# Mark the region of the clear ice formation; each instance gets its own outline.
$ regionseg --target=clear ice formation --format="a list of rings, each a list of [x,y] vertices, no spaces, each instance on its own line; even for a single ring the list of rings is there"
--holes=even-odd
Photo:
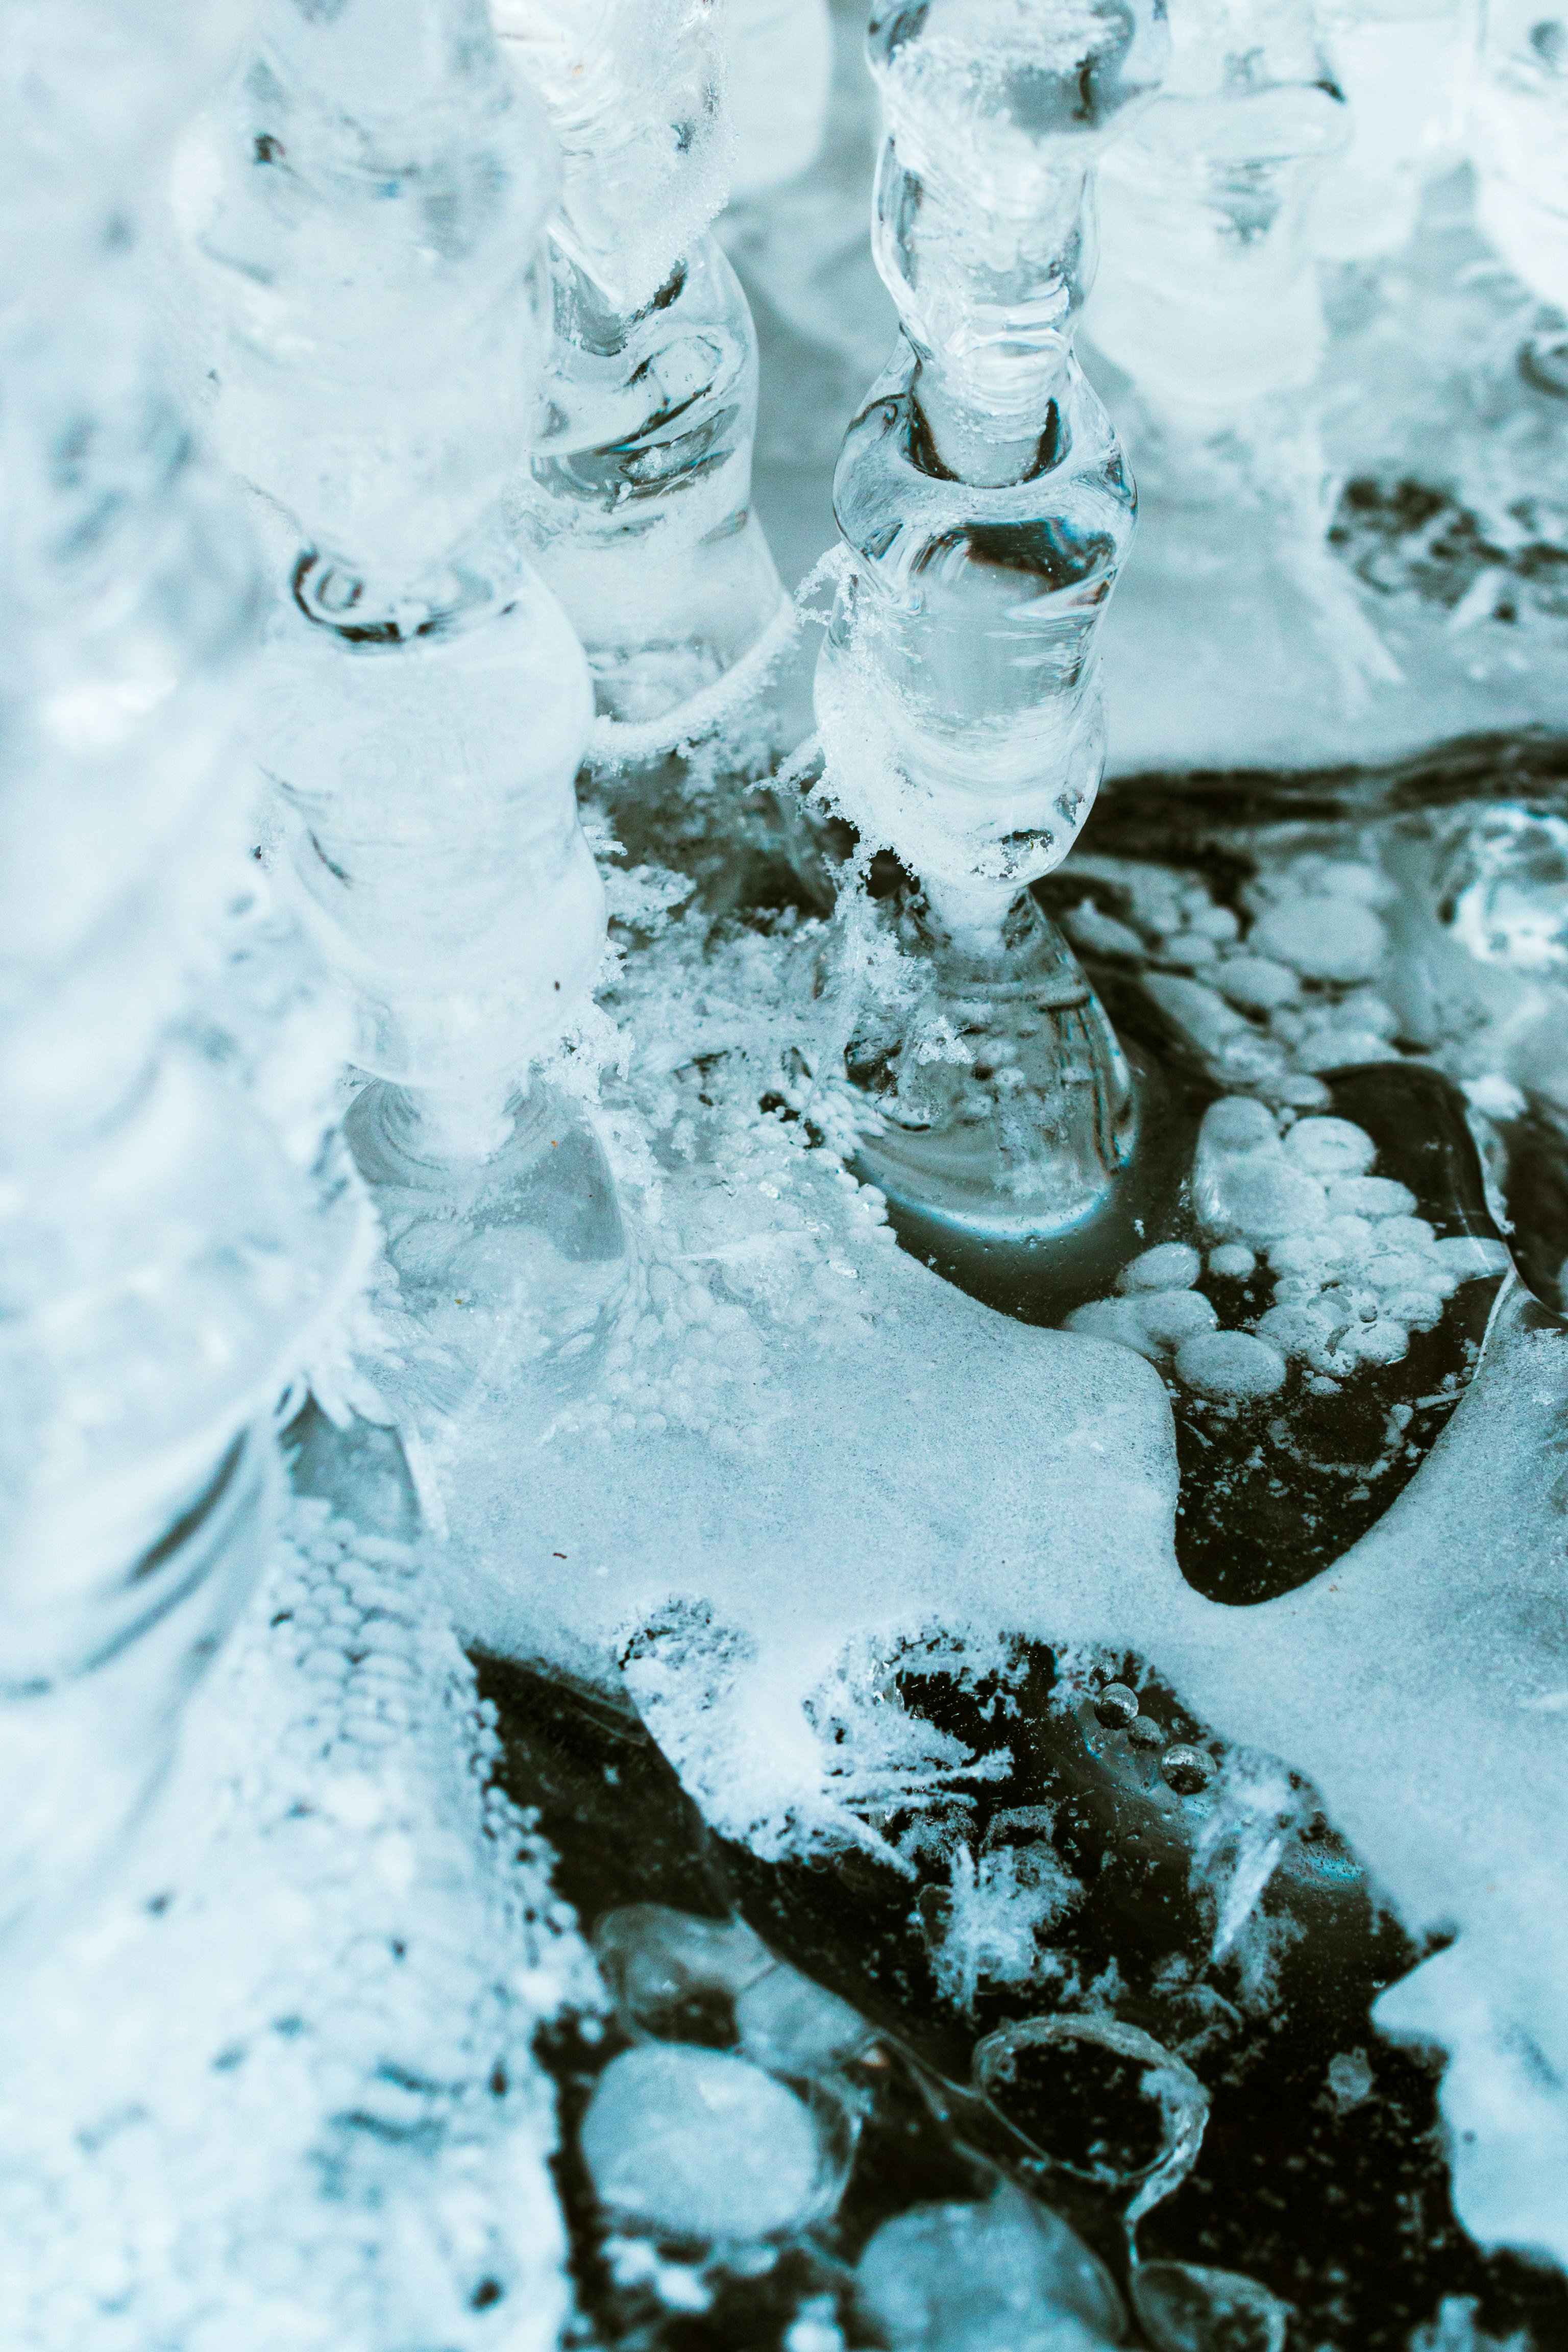
[[[307,1051],[283,1080],[248,1054],[246,1012],[230,989],[223,914],[246,898],[245,804],[235,725],[248,683],[260,595],[243,518],[198,457],[151,349],[134,219],[176,121],[226,61],[237,28],[228,11],[144,10],[131,38],[117,10],[50,4],[7,16],[0,193],[0,500],[8,552],[0,610],[0,1186],[6,1228],[0,1263],[5,1654],[0,1769],[6,1792],[0,1937],[37,1931],[81,1893],[167,1761],[180,1708],[260,1571],[277,1521],[280,1479],[270,1420],[278,1395],[324,1344],[363,1257],[360,1195],[323,1109],[332,1058]],[[276,936],[258,994],[273,1010],[307,984]],[[257,918],[247,953],[267,964],[267,923]]]
[[[1184,419],[1233,409],[1262,395],[1300,391],[1316,377],[1326,338],[1310,215],[1317,186],[1351,136],[1346,105],[1321,46],[1308,0],[1171,0],[1171,61],[1160,97],[1108,154],[1099,177],[1101,259],[1087,324],[1095,344],[1132,376],[1153,404]]]
[[[1100,150],[1154,91],[1163,61],[1163,20],[1153,7],[1082,11],[952,3],[924,11],[874,9],[868,39],[886,116],[872,227],[876,263],[900,311],[899,345],[847,433],[834,483],[845,558],[815,690],[830,794],[869,847],[890,847],[919,880],[924,901],[903,918],[914,971],[900,1002],[875,1007],[850,1049],[849,1071],[867,1089],[881,1129],[862,1147],[861,1168],[890,1198],[979,1231],[1034,1237],[1071,1224],[1096,1207],[1131,1151],[1137,1114],[1117,1040],[1060,938],[1023,893],[1065,857],[1087,816],[1105,761],[1104,715],[1093,639],[1131,535],[1135,499],[1110,420],[1074,358],[1071,338],[1089,266],[1087,180]]]
[[[1468,0],[1330,0],[1321,9],[1321,26],[1333,77],[1351,110],[1351,142],[1319,183],[1312,201],[1310,232],[1313,251],[1329,260],[1355,260],[1398,250],[1412,236],[1426,183],[1461,159],[1474,25]]]
[[[750,489],[757,394],[756,341],[745,296],[709,224],[727,195],[722,23],[709,0],[498,0],[495,15],[508,49],[539,83],[563,149],[564,180],[548,245],[552,322],[542,427],[511,490],[511,520],[587,646],[598,709],[613,721],[656,725],[676,741],[739,664],[776,638],[784,624],[784,595]]]
[[[1477,204],[1479,225],[1511,270],[1549,309],[1551,315],[1538,336],[1538,362],[1555,389],[1568,383],[1568,16],[1544,11],[1530,0],[1486,0],[1478,71],[1472,94],[1470,146],[1478,178]]]
[[[553,184],[549,136],[535,103],[504,70],[476,0],[321,12],[275,0],[253,63],[183,145],[177,202],[208,311],[213,437],[243,475],[299,521],[289,590],[268,644],[260,760],[279,785],[292,870],[354,1004],[358,1066],[420,1091],[436,1129],[490,1141],[521,1071],[582,1001],[601,954],[602,898],[572,793],[589,719],[585,664],[561,608],[510,547],[497,508],[516,448],[526,440],[543,352],[536,248]]]
[[[578,820],[574,784],[593,715],[587,664],[560,603],[522,558],[500,510],[502,488],[530,436],[546,336],[540,234],[555,184],[551,136],[537,102],[503,64],[480,0],[361,0],[331,11],[274,0],[251,63],[183,145],[175,201],[205,306],[199,311],[214,434],[234,465],[297,523],[265,656],[258,757],[276,784],[289,870],[353,1011],[353,1062],[377,1081],[354,1101],[348,1128],[359,1162],[382,1198],[405,1307],[426,1322],[453,1301],[467,1311],[465,1337],[414,1381],[425,1404],[450,1409],[491,1356],[496,1322],[537,1311],[559,1338],[540,1287],[570,1286],[579,1242],[596,1291],[605,1242],[584,1224],[561,1166],[596,1152],[565,1106],[528,1092],[530,1069],[581,1013],[604,951],[604,892]]]
[[[1352,1897],[1381,1924],[1385,1991],[1306,2089],[1314,2113],[1391,2113],[1399,2037],[1447,2053],[1443,2095],[1458,2218],[1480,2243],[1568,2263],[1563,1602],[1565,804],[1552,744],[1471,747],[1490,799],[1405,777],[1373,824],[1330,778],[1228,837],[1213,781],[1156,779],[1053,874],[1104,758],[1095,639],[1132,520],[1118,446],[1071,354],[1089,163],[1107,149],[1108,317],[1167,420],[1290,391],[1321,340],[1313,257],[1353,254],[1373,283],[1441,151],[1457,13],[1324,11],[1321,82],[1300,19],[1242,5],[1180,10],[1164,98],[1157,10],[1035,0],[878,9],[872,52],[889,123],[877,241],[906,332],[851,433],[835,630],[822,663],[827,783],[861,834],[907,869],[834,924],[743,795],[684,776],[677,873],[618,850],[601,800],[622,1041],[586,1008],[605,942],[599,883],[574,812],[595,681],[561,604],[519,556],[518,468],[553,497],[586,451],[641,467],[657,534],[729,518],[584,588],[602,713],[689,740],[776,586],[744,483],[755,381],[750,328],[706,231],[722,179],[715,16],[507,1],[508,42],[548,80],[563,57],[589,99],[578,126],[557,86],[567,192],[542,258],[552,197],[544,119],[460,0],[270,0],[258,49],[185,146],[176,203],[205,287],[180,329],[195,397],[258,500],[277,577],[252,742],[279,789],[258,867],[236,750],[264,600],[231,499],[195,455],[150,354],[135,223],[179,123],[247,30],[242,11],[12,0],[0,43],[0,2336],[29,2352],[545,2352],[570,2319],[562,2214],[546,2162],[561,2085],[560,2184],[573,2235],[658,2347],[691,2319],[721,2340],[736,2281],[776,2280],[786,2352],[1280,2351],[1300,2328],[1272,2286],[1208,2261],[1162,2259],[1157,2232],[1193,2185],[1217,2034],[1253,2055],[1297,2024],[1278,1984],[1335,1977]],[[1070,1329],[1000,1317],[895,1246],[883,1209],[913,1203],[989,1243],[1053,1235],[1147,1150],[1155,1090],[1093,992],[1158,1015],[1163,1063],[1192,1087],[1179,1214],[1129,1239]],[[1225,1492],[1237,1453],[1316,1513],[1302,1425],[1448,1349],[1440,1388],[1385,1424],[1327,1572],[1223,1606],[1192,1572],[1197,1500]],[[502,1744],[438,1598],[465,1635],[531,1691],[553,1696],[633,1768],[561,1834],[558,1885],[626,1868],[589,1967],[547,1876],[551,1860],[496,1787]],[[1550,125],[1563,28],[1552,16],[1487,16],[1476,136],[1483,217],[1542,302],[1560,307]],[[385,1393],[423,1447],[430,1549],[397,1440],[350,1412],[363,1199],[329,1099],[340,1050],[368,1078],[345,1120],[397,1279],[382,1285]],[[1200,1927],[1202,1967],[1135,1901],[1124,1974],[1074,1977],[1058,1945],[1147,1834]],[[1070,1863],[1060,1796],[984,1806],[1032,1738],[1079,1738],[1135,1832]],[[1398,1106],[1453,1098],[1487,1212],[1452,1226],[1393,1171]],[[1145,2132],[1074,2168],[1030,2086],[1121,2068]],[[926,1960],[957,2053],[916,2063],[875,1907]],[[651,1784],[691,1831],[695,1893],[658,1884],[662,1855],[626,1851]],[[921,2184],[830,2239],[889,2121]],[[831,1913],[865,1961],[858,1982],[785,1940],[791,1892]],[[1495,566],[1550,576],[1543,472]],[[1408,2352],[1491,2352],[1499,2339],[1449,2296]],[[968,1740],[908,1702],[993,1682],[987,1738]],[[735,10],[731,56],[797,22],[820,64],[821,8]],[[752,158],[783,173],[809,147],[817,82]],[[1555,418],[1551,318],[1538,323],[1518,395]],[[1050,1657],[1067,1696],[1034,1716],[1003,1666]],[[835,267],[842,206],[794,260],[797,296]],[[1157,1966],[1174,2048],[1120,2013]],[[341,983],[342,1034],[311,974],[300,917]]]

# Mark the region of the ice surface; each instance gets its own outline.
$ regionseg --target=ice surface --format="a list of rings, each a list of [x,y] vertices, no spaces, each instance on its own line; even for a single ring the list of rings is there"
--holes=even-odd
[[[1425,1468],[1375,1531],[1304,1592],[1244,1612],[1205,1603],[1180,1580],[1170,1551],[1174,1464],[1163,1384],[1135,1351],[990,1317],[889,1245],[874,1208],[798,1127],[750,1108],[795,1049],[776,1019],[791,962],[818,954],[809,923],[738,940],[692,964],[703,924],[664,910],[628,972],[620,1008],[640,1043],[626,1079],[606,1083],[613,1120],[643,1122],[654,1153],[631,1200],[650,1301],[604,1406],[556,1422],[542,1444],[525,1402],[496,1401],[428,1464],[452,1518],[448,1568],[462,1623],[488,1650],[554,1659],[578,1675],[626,1684],[708,1818],[764,1855],[879,1843],[878,1820],[921,1786],[938,1792],[960,1759],[878,1717],[876,1657],[900,1635],[939,1625],[983,1643],[1003,1627],[1058,1644],[1099,1642],[1147,1655],[1215,1727],[1309,1774],[1414,1931],[1458,1927],[1490,2004],[1478,2023],[1443,1989],[1461,1962],[1431,1962],[1432,1998],[1453,2034],[1529,2035],[1555,2065],[1553,1893],[1542,1885],[1558,1776],[1544,1769],[1554,1721],[1536,1651],[1555,1561],[1555,1506],[1533,1469],[1568,1378],[1568,1347],[1508,1293],[1478,1379]],[[1305,1297],[1335,1290],[1334,1250],[1384,1261],[1414,1328],[1457,1275],[1352,1122],[1231,1100],[1215,1116],[1215,1169],[1257,1158],[1292,1188],[1290,1209],[1245,1246],[1256,1257],[1304,1233],[1331,1245]],[[1484,2238],[1560,2247],[1556,2227],[1502,2134],[1458,2168],[1461,2211]],[[1005,1962],[1006,1900],[1038,1903],[1004,1863],[975,1857],[951,1887],[986,1967]],[[1186,1258],[1153,1266],[1164,1287],[1124,1292],[1118,1306],[1182,1297]],[[1503,1874],[1490,1827],[1502,1787],[1516,1813]],[[1475,1458],[1484,1462],[1496,1511],[1469,1524]],[[1456,2073],[1457,2127],[1471,2129],[1463,2063]],[[1497,1780],[1479,1759],[1525,1739]],[[707,1306],[693,1320],[680,1300],[700,1275]],[[1479,1683],[1468,1662],[1478,1639],[1492,1662]],[[1512,1938],[1506,1972],[1485,1957]]]

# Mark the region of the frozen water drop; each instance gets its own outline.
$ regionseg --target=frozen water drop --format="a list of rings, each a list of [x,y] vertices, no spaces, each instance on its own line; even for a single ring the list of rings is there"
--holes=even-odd
[[[1511,1262],[1505,1244],[1499,1240],[1467,1234],[1435,1242],[1433,1255],[1443,1270],[1460,1283],[1506,1272]]]
[[[1064,1319],[1063,1328],[1071,1333],[1109,1340],[1133,1349],[1153,1361],[1161,1352],[1160,1343],[1146,1328],[1138,1301],[1132,1298],[1108,1298],[1091,1301],[1070,1311]]]
[[[1112,1683],[1101,1687],[1091,1703],[1097,1718],[1105,1728],[1127,1729],[1140,1715],[1140,1703],[1135,1693],[1125,1684]]]
[[[1201,1749],[1184,1743],[1178,1743],[1166,1749],[1161,1759],[1162,1776],[1177,1795],[1193,1795],[1200,1793],[1208,1786],[1213,1769],[1210,1759]]]
[[[1228,1166],[1223,1163],[1210,1175],[1201,1165],[1195,1191],[1204,1224],[1255,1243],[1297,1233],[1323,1220],[1326,1206],[1321,1187],[1307,1171],[1292,1165],[1280,1155],[1260,1152],[1237,1156]]]
[[[1391,1365],[1403,1360],[1408,1351],[1408,1333],[1403,1325],[1386,1318],[1352,1327],[1343,1343],[1360,1360],[1373,1364]]]
[[[782,1963],[750,1985],[736,2004],[735,2018],[744,2054],[770,2070],[804,2075],[860,2047],[870,2039],[870,2028],[850,2005]]]
[[[1289,2309],[1260,2284],[1244,2276],[1207,2267],[1169,2262],[1142,2263],[1133,2273],[1132,2295],[1150,2341],[1164,2352],[1285,2352]]]

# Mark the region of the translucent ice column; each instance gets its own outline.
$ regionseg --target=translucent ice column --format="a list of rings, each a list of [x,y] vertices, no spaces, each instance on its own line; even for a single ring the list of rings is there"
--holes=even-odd
[[[1310,231],[1313,249],[1328,259],[1355,259],[1400,249],[1415,228],[1424,186],[1434,174],[1460,158],[1467,67],[1475,45],[1471,0],[1326,0],[1321,17],[1327,55],[1351,112],[1350,146],[1319,182],[1311,206]]]
[[[1324,341],[1322,304],[1309,230],[1310,209],[1322,168],[1350,137],[1347,112],[1305,0],[1171,0],[1171,62],[1164,92],[1108,158],[1100,180],[1102,260],[1088,325],[1096,345],[1131,375],[1152,405],[1188,416],[1236,409],[1263,395],[1304,388],[1317,374]]]
[[[712,0],[496,0],[496,16],[515,58],[538,81],[563,148],[565,178],[550,242],[554,331],[547,377],[545,427],[514,490],[518,527],[587,646],[599,710],[616,719],[648,722],[683,712],[756,647],[783,611],[782,589],[750,493],[757,391],[756,340],[744,294],[708,226],[727,194],[721,22]]]
[[[1103,766],[1106,734],[1094,637],[1132,533],[1135,498],[1109,417],[1078,367],[1071,342],[1092,250],[1087,177],[1102,144],[1156,85],[1164,49],[1158,1],[936,0],[928,7],[876,6],[868,42],[886,114],[872,230],[878,267],[900,308],[901,332],[892,358],[848,431],[835,478],[835,505],[847,555],[816,688],[829,783],[867,842],[893,848],[924,891],[901,919],[920,983],[906,972],[902,1002],[868,1011],[849,1051],[850,1073],[875,1098],[885,1122],[860,1163],[890,1195],[978,1232],[1029,1236],[1056,1231],[1093,1209],[1131,1150],[1135,1121],[1130,1077],[1110,1025],[1066,946],[1026,892],[1066,856],[1088,814]]]
[[[287,587],[267,648],[260,757],[277,782],[293,873],[354,1010],[353,1060],[374,1078],[348,1119],[356,1158],[378,1191],[406,1302],[427,1319],[457,1313],[482,1356],[495,1337],[482,1312],[537,1305],[587,1250],[614,1258],[620,1229],[595,1145],[528,1076],[584,1003],[604,948],[604,895],[578,820],[574,783],[593,714],[586,660],[560,604],[521,555],[500,515],[500,492],[534,422],[544,336],[540,236],[555,183],[552,139],[537,102],[501,63],[482,0],[270,0],[250,66],[182,151],[175,203],[208,309],[198,341],[214,383],[213,425],[226,454],[282,514]]]
[[[233,739],[260,605],[249,542],[231,496],[207,476],[151,361],[134,226],[148,173],[239,30],[235,13],[195,0],[125,10],[84,0],[43,0],[7,10],[0,81],[0,1939],[84,1885],[165,1760],[179,1705],[243,1601],[270,1537],[277,1472],[271,1411],[330,1317],[353,1257],[360,1196],[317,1122],[285,1136],[265,1116],[226,1024],[210,933],[248,873],[245,770]]]
[[[1568,11],[1530,0],[1484,0],[1480,59],[1471,95],[1471,145],[1478,180],[1478,212],[1481,228],[1511,270],[1556,315],[1538,331],[1531,349],[1534,366],[1556,389],[1568,390]]]

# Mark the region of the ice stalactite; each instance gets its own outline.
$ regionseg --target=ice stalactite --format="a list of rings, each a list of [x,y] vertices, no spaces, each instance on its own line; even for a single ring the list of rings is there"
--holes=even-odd
[[[1154,91],[1163,59],[1163,20],[1154,9],[1073,12],[952,5],[921,13],[875,9],[868,41],[886,113],[872,233],[877,265],[900,310],[896,352],[849,429],[835,479],[835,508],[847,551],[816,688],[829,793],[869,848],[893,848],[924,893],[902,916],[914,1002],[868,1007],[847,1063],[879,1121],[860,1164],[890,1199],[978,1234],[1032,1238],[1070,1225],[1098,1206],[1131,1150],[1137,1120],[1131,1081],[1113,1033],[1065,944],[1026,892],[1068,854],[1088,814],[1103,767],[1106,732],[1094,638],[1131,534],[1135,498],[1110,419],[1079,368],[1071,342],[1091,263],[1088,178],[1101,149]]]
[[[744,293],[709,226],[729,190],[721,24],[711,0],[603,0],[584,10],[556,0],[498,0],[496,16],[511,55],[536,79],[562,144],[565,174],[548,247],[554,331],[544,383],[544,425],[514,487],[511,510],[522,538],[586,645],[600,712],[668,744],[700,726],[742,664],[747,674],[788,635],[789,614],[750,489],[757,394],[756,341]]]
[[[1412,236],[1426,184],[1462,156],[1467,69],[1474,47],[1474,24],[1468,0],[1324,0],[1322,20],[1329,59],[1351,110],[1351,143],[1314,191],[1309,231],[1315,252],[1331,260],[1359,260],[1396,251]]]
[[[286,863],[353,1011],[352,1061],[376,1080],[353,1105],[348,1133],[388,1224],[390,1255],[416,1324],[393,1389],[408,1419],[453,1411],[503,1346],[543,1357],[590,1345],[624,1247],[615,1193],[591,1130],[529,1073],[584,1011],[605,950],[604,894],[577,816],[574,782],[593,714],[587,663],[560,604],[521,557],[500,512],[503,487],[531,432],[547,333],[541,233],[556,182],[552,137],[536,101],[502,63],[481,0],[358,0],[331,11],[273,0],[249,66],[183,146],[175,196],[195,296],[190,348],[210,373],[212,427],[230,460],[280,511],[287,577],[266,646],[258,752],[277,787]]]
[[[1568,166],[1564,161],[1568,110],[1568,16],[1542,9],[1531,0],[1485,0],[1480,52],[1470,111],[1471,151],[1478,176],[1478,215],[1480,227],[1508,266],[1547,310],[1525,346],[1526,367],[1550,390],[1568,391]]]
[[[224,920],[252,891],[236,723],[249,680],[260,597],[251,550],[233,499],[200,459],[151,348],[136,224],[178,121],[221,68],[239,29],[230,12],[165,5],[125,24],[115,10],[22,6],[6,22],[0,187],[0,501],[8,553],[0,596],[0,1383],[5,1392],[0,1767],[8,1793],[0,1933],[38,1925],[78,1896],[167,1761],[179,1710],[259,1573],[275,1528],[280,1481],[270,1419],[279,1396],[322,1342],[366,1258],[363,1199],[325,1110],[331,1057],[308,1054],[290,1075],[282,1118],[226,1024]]]

